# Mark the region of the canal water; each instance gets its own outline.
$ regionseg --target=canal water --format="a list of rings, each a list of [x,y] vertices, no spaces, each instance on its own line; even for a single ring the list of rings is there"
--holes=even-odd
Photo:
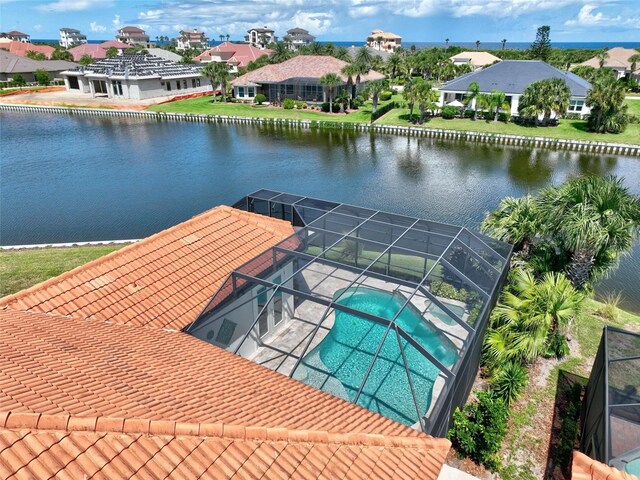
[[[262,187],[396,212],[476,228],[483,217],[504,195],[519,196],[563,181],[571,176],[589,173],[622,176],[632,193],[640,194],[640,159],[629,157],[439,141],[423,138],[335,131],[305,131],[266,127],[242,126],[1,112],[0,119],[0,245],[140,238],[168,227],[216,205],[233,203],[245,195]],[[640,246],[623,259],[620,268],[600,286],[599,291],[622,291],[625,307],[640,313]]]

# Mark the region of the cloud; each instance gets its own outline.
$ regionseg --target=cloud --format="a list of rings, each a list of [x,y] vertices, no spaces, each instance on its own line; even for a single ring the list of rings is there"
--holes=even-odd
[[[636,16],[624,16],[620,15],[612,16],[608,16],[601,11],[595,12],[598,6],[591,4],[586,4],[579,11],[576,18],[568,20],[563,25],[570,27],[616,27],[620,28],[627,27],[634,29],[640,29],[640,15]]]
[[[113,2],[109,0],[56,0],[58,1],[37,6],[37,10],[44,12],[56,12],[77,11],[81,11],[96,8],[103,8],[111,6]]]
[[[98,33],[107,31],[107,27],[99,24],[95,21],[91,21],[89,25],[90,27],[90,31]]]
[[[162,9],[159,9],[155,10],[149,10],[146,12],[139,12],[138,17],[139,19],[150,20],[156,20],[162,17],[163,13],[164,13]]]
[[[38,32],[40,32],[42,29],[42,24],[37,24],[33,26],[33,29]]]
[[[119,29],[123,26],[122,25],[120,18],[120,15],[114,15],[114,18],[111,23],[112,23],[112,25],[115,29]]]

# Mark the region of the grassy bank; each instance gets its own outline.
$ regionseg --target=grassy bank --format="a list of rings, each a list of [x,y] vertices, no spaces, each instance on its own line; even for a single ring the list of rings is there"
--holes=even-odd
[[[422,126],[429,128],[463,131],[472,131],[486,133],[516,135],[588,141],[597,141],[613,143],[640,144],[640,124],[629,124],[624,132],[619,134],[595,134],[587,131],[587,122],[583,120],[574,120],[562,119],[557,127],[529,127],[508,123],[466,119],[456,119],[446,120],[440,117],[427,120]],[[375,122],[379,124],[409,126],[409,109],[393,109]],[[640,116],[640,100],[627,100],[626,102],[629,107],[629,112]],[[418,116],[418,111],[414,108],[414,117]]]
[[[22,250],[10,250],[0,251],[0,297],[11,294],[46,280],[123,247],[122,243],[116,245],[82,246],[63,248],[49,248]]]
[[[368,123],[371,117],[372,105],[369,101],[362,107],[347,114],[343,113],[332,114],[306,109],[297,109],[285,110],[284,108],[265,105],[255,105],[236,103],[211,102],[212,96],[200,97],[151,106],[146,109],[150,111],[186,113],[213,115],[223,115],[249,117],[276,118],[299,120],[308,120],[351,123]],[[380,102],[379,106],[383,105],[389,102]]]

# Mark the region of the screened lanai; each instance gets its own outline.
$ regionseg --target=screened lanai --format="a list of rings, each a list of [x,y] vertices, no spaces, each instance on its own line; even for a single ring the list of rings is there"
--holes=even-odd
[[[233,272],[186,332],[307,384],[405,424],[439,436],[445,435],[454,408],[465,403],[477,371],[482,339],[490,313],[507,272],[511,246],[463,228],[412,217],[279,192],[260,190],[239,201],[234,207],[292,222],[296,233]]]
[[[604,328],[599,348],[587,387],[583,404],[582,421],[581,450],[596,460],[640,477],[640,334],[608,326]]]

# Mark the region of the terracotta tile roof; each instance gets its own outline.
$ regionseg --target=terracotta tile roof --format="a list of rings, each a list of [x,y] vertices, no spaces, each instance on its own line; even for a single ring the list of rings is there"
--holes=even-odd
[[[1,44],[3,49],[8,49],[10,53],[12,53],[21,56],[26,56],[27,52],[32,51],[44,54],[49,60],[52,54],[56,49],[52,47],[47,45],[36,45],[13,40],[9,42],[4,42]]]
[[[629,474],[608,466],[595,460],[580,452],[574,450],[572,468],[572,480],[638,480],[636,476]]]
[[[347,77],[341,73],[342,68],[349,63],[330,56],[308,55],[299,55],[288,60],[278,64],[268,65],[247,73],[231,81],[231,85],[243,85],[247,82],[251,82],[259,84],[268,83],[276,83],[283,82],[289,79],[300,79],[302,78],[319,79],[326,74],[331,73],[337,73],[346,83]],[[361,82],[386,78],[380,73],[372,70],[361,78]]]
[[[257,60],[261,56],[266,55],[270,56],[273,52],[268,49],[261,50],[250,45],[246,44],[235,44],[228,41],[207,50],[193,59],[197,62],[206,61],[210,61],[212,56],[221,56],[225,60],[226,58],[229,63],[233,63],[241,67],[246,67],[249,62]]]
[[[194,478],[201,474],[208,478],[291,478],[417,478],[436,479],[450,445],[446,439],[436,439],[345,401],[312,388],[183,333],[6,309],[0,311],[0,477],[16,473],[26,477],[47,478],[55,474],[79,478],[85,474],[99,478],[177,477]]]
[[[71,271],[13,295],[0,299],[0,305],[15,309],[97,319],[118,323],[159,328],[182,329],[192,321],[230,273],[239,266],[293,233],[291,225],[287,222],[245,212],[221,205],[175,226]]]
[[[607,50],[607,57],[604,62],[604,67],[615,68],[621,68],[627,70],[631,70],[632,63],[629,59],[634,55],[636,55],[640,52],[634,49],[619,47],[614,47],[614,48]],[[579,64],[585,66],[590,66],[598,69],[600,65],[600,59],[597,56]],[[640,71],[640,67],[636,71]]]

